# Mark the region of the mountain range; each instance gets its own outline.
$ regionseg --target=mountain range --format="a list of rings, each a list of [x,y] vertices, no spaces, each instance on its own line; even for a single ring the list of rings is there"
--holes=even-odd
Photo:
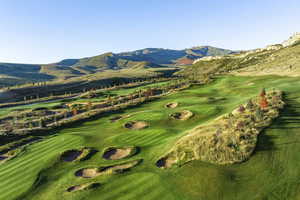
[[[199,46],[197,47],[189,48],[181,50],[177,50],[158,48],[147,48],[134,51],[119,53],[106,53],[96,56],[77,59],[66,59],[56,63],[46,64],[26,64],[4,63],[0,63],[0,86],[7,86],[26,83],[29,82],[39,82],[57,80],[64,80],[79,77],[86,75],[115,71],[130,70],[131,72],[135,70],[140,71],[145,71],[147,74],[147,69],[151,69],[153,71],[158,71],[165,68],[177,67],[183,65],[190,65],[197,59],[207,56],[219,56],[231,54],[236,51],[208,46]]]

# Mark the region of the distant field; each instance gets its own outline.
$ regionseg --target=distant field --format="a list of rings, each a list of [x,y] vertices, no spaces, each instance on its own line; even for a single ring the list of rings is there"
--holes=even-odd
[[[7,200],[14,199],[29,200],[126,200],[133,199],[154,200],[158,199],[169,200],[242,200],[269,200],[300,199],[300,173],[299,169],[300,157],[300,144],[298,140],[300,129],[300,80],[296,78],[290,78],[274,76],[256,77],[242,77],[228,76],[219,78],[212,83],[204,86],[195,86],[152,102],[92,121],[78,124],[60,131],[55,135],[27,147],[24,152],[12,160],[0,165],[0,199]],[[183,136],[187,130],[230,111],[249,98],[258,94],[262,87],[269,89],[275,87],[286,92],[286,99],[287,105],[281,116],[273,124],[260,135],[255,154],[247,162],[228,166],[218,166],[197,161],[193,161],[179,168],[164,170],[156,167],[155,163],[179,137]],[[111,175],[104,175],[91,179],[85,179],[73,176],[77,170],[87,167],[97,167],[137,159],[144,159],[141,164],[127,172]],[[60,154],[67,149],[79,148],[84,146],[96,148],[100,151],[88,160],[74,163],[64,163],[58,159]],[[141,150],[139,154],[121,161],[103,160],[102,155],[104,148],[112,146],[139,146]],[[102,184],[99,188],[71,193],[65,192],[68,187],[79,184],[96,181]],[[168,115],[179,110],[190,110],[196,115],[187,121],[171,120]],[[135,120],[148,122],[150,127],[140,130],[130,130],[123,127],[124,123]],[[118,95],[129,93],[137,88],[111,91]],[[131,115],[112,124],[109,119],[121,115]],[[179,106],[173,109],[165,108],[165,105],[170,102],[178,102]]]

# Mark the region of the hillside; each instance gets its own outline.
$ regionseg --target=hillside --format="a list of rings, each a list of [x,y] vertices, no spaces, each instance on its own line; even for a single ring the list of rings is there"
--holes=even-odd
[[[126,69],[133,69],[140,70],[155,69],[160,70],[163,66],[167,64],[170,66],[191,64],[196,59],[206,56],[231,54],[233,51],[206,46],[198,47],[182,50],[175,50],[152,48],[117,54],[111,53],[107,53],[96,56],[78,59],[66,59],[56,63],[48,64],[38,64],[34,65],[24,64],[0,63],[0,87],[31,82],[40,82],[58,80],[64,80],[76,77],[80,77],[86,75],[105,72],[109,70],[116,71]]]
[[[195,59],[201,58],[207,56],[218,56],[230,54],[234,52],[230,50],[212,47],[210,46],[199,46],[197,47],[189,48],[182,50],[176,50],[157,48],[148,48],[135,51],[121,53],[117,55],[123,58],[137,61],[141,61],[146,60],[146,61],[155,63],[160,64],[168,64],[181,65],[192,64]]]
[[[300,39],[299,34],[296,34],[288,40],[282,43],[283,44],[270,45],[265,48],[255,49],[256,50],[245,51],[230,55],[210,57],[207,57],[196,60],[192,66],[185,68],[185,70],[180,73],[188,76],[192,78],[196,78],[200,76],[206,76],[209,74],[224,74],[247,75],[275,75],[300,76]]]

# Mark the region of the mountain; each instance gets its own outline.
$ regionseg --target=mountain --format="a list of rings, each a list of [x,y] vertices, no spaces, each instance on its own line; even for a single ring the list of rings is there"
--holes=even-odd
[[[235,52],[230,50],[225,49],[217,48],[209,46],[198,46],[200,47],[195,47],[182,50],[176,50],[157,48],[149,48],[128,52],[117,54],[121,57],[127,59],[138,61],[146,61],[156,63],[161,65],[170,64],[179,65],[183,65],[192,64],[195,59],[201,58],[207,56],[217,56],[230,54]]]
[[[148,48],[134,51],[115,54],[110,52],[96,56],[78,59],[66,59],[56,63],[48,64],[24,64],[4,63],[0,63],[0,86],[7,86],[31,82],[39,82],[57,80],[64,80],[76,77],[80,77],[86,75],[106,72],[111,70],[115,71],[127,69],[136,70],[144,70],[146,74],[148,69],[152,69],[160,71],[160,69],[167,67],[172,67],[180,65],[188,65],[193,63],[197,59],[206,56],[226,55],[232,53],[234,51],[207,46],[200,46],[182,50],[176,50],[157,48]]]

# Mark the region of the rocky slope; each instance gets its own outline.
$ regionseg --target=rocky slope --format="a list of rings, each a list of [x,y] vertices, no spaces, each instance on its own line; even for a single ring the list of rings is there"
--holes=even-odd
[[[295,34],[287,40],[280,44],[270,45],[266,47],[247,51],[243,51],[238,53],[222,56],[211,56],[202,58],[195,60],[192,66],[187,68],[181,73],[187,76],[191,77],[196,78],[200,76],[206,76],[209,74],[226,74],[228,73],[238,75],[269,75],[300,76],[300,33]]]

